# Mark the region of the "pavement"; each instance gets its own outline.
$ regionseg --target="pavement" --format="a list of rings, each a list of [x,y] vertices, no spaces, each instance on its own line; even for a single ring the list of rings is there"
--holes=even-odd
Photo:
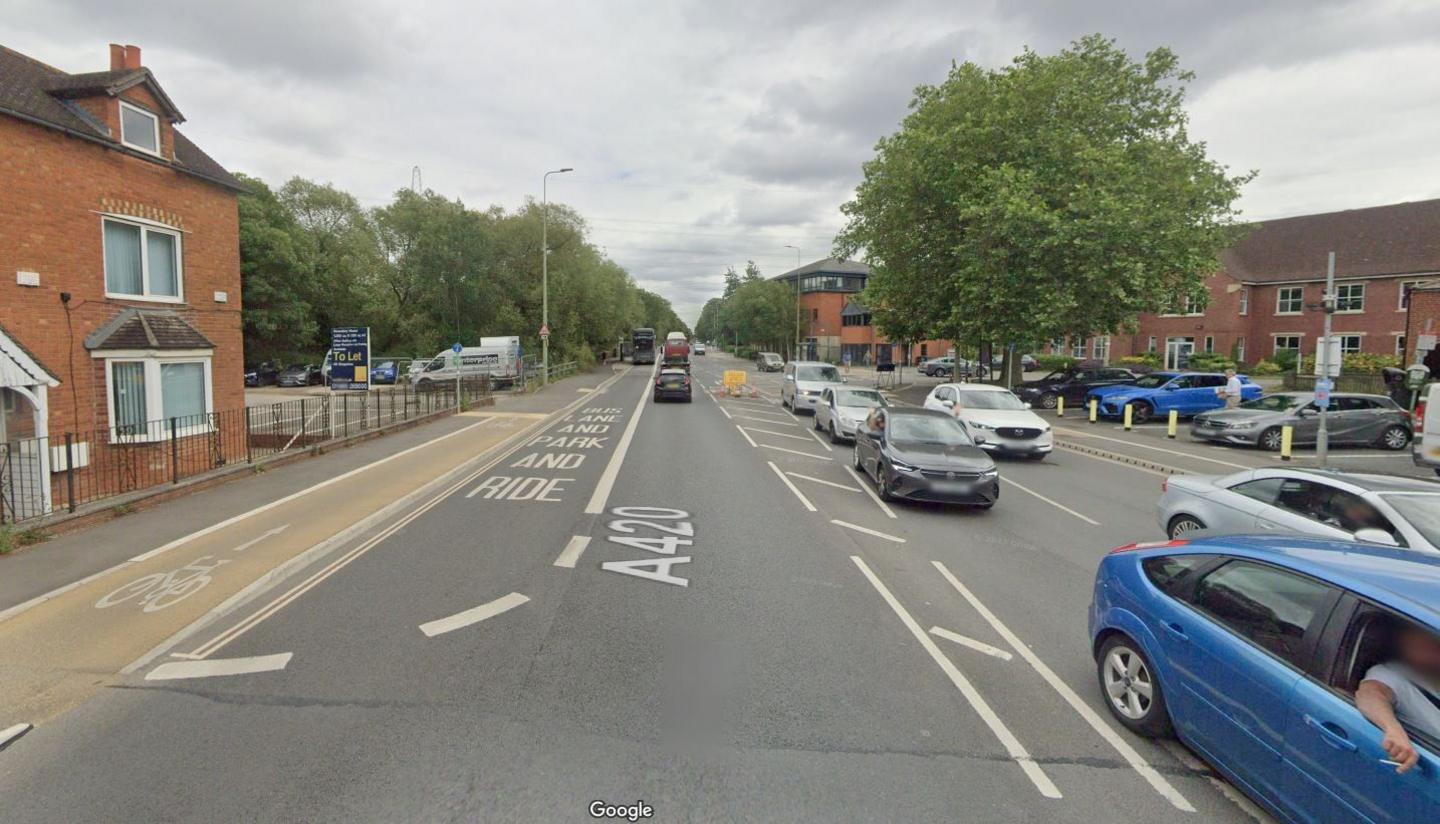
[[[1084,452],[1060,449],[1043,462],[1003,461],[1001,502],[990,512],[880,503],[850,468],[850,448],[820,439],[809,418],[778,407],[779,375],[754,376],[756,398],[712,395],[723,369],[749,365],[718,353],[695,359],[693,403],[651,403],[649,366],[562,381],[524,402],[428,426],[403,450],[336,468],[317,491],[277,472],[222,487],[213,506],[196,496],[157,508],[150,533],[119,520],[140,560],[0,620],[0,729],[31,722],[36,728],[0,752],[4,821],[197,821],[590,820],[592,802],[648,805],[659,821],[1254,821],[1265,816],[1183,747],[1135,738],[1111,722],[1099,697],[1084,623],[1096,563],[1114,545],[1160,537],[1153,513],[1161,472]],[[230,487],[276,484],[263,513],[236,519],[264,495]]]

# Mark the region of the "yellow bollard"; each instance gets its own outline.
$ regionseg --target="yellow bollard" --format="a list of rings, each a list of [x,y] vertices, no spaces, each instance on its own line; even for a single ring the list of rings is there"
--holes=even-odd
[[[1065,402],[1063,396],[1059,396],[1057,399],[1057,417],[1064,417]]]
[[[1167,431],[1167,439],[1175,439],[1177,434],[1178,414],[1178,410],[1171,410],[1169,413]]]
[[[1124,407],[1123,420],[1123,427],[1125,431],[1130,431],[1132,428],[1132,408],[1131,404],[1127,402]]]
[[[1281,453],[1281,461],[1290,461],[1292,452],[1293,427],[1289,425],[1282,426]]]
[[[1098,399],[1092,397],[1089,402],[1089,422],[1092,424],[1096,423],[1098,418]]]

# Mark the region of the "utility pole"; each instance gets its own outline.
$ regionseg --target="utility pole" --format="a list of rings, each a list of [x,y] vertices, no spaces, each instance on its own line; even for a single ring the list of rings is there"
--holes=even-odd
[[[548,349],[549,331],[548,322],[548,177],[552,174],[568,173],[574,170],[569,167],[545,172],[542,178],[542,327],[541,331],[542,349],[542,385],[548,385],[549,368]]]
[[[1326,284],[1322,300],[1322,309],[1324,313],[1322,342],[1317,357],[1319,376],[1316,382],[1324,381],[1327,386],[1333,385],[1330,378],[1331,368],[1330,358],[1331,354],[1332,321],[1336,306],[1336,299],[1334,283],[1335,275],[1335,252],[1331,251],[1328,256]],[[1320,406],[1316,447],[1316,457],[1319,468],[1325,468],[1328,456],[1328,418],[1331,392],[1327,389],[1324,393],[1325,404]]]
[[[796,314],[795,319],[795,346],[793,358],[798,360],[801,341],[801,307],[800,303],[801,287],[801,279],[798,271],[801,265],[801,251],[798,246],[787,244],[783,246],[794,250],[796,254],[795,295]]]

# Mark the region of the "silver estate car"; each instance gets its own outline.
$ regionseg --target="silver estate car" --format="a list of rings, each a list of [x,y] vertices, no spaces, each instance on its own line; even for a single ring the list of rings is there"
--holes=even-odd
[[[1291,425],[1294,444],[1313,444],[1317,439],[1319,412],[1313,392],[1285,392],[1267,395],[1241,404],[1238,408],[1214,410],[1198,414],[1193,418],[1190,431],[1193,438],[1232,444],[1255,446],[1278,452],[1282,443],[1282,426]],[[1404,450],[1412,439],[1412,424],[1409,414],[1388,397],[1368,394],[1332,393],[1327,428],[1331,444],[1377,445],[1390,450]]]
[[[1253,534],[1276,530],[1328,538],[1402,547],[1420,551],[1440,553],[1440,483],[1401,476],[1306,469],[1261,468],[1223,476],[1176,475],[1165,480],[1157,511],[1159,526],[1172,539],[1202,528],[1213,534]]]
[[[828,432],[832,443],[854,440],[859,429],[873,409],[890,405],[883,396],[875,389],[838,386],[825,388],[815,409],[814,427],[817,431]]]
[[[845,383],[845,380],[835,366],[824,362],[802,361],[792,361],[784,365],[781,389],[781,405],[793,411],[814,410],[824,389],[828,386]]]

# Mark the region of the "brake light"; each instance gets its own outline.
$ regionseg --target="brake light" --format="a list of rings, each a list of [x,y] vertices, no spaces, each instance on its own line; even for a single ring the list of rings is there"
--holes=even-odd
[[[655,384],[657,387],[662,385],[662,379],[658,378],[657,377]]]
[[[1424,421],[1426,410],[1427,400],[1419,400],[1413,413],[1413,430],[1414,434],[1419,435],[1424,433]]]
[[[1166,493],[1168,490],[1168,475],[1162,478],[1161,486],[1162,494]]]
[[[1184,539],[1176,539],[1165,541],[1141,542],[1130,543],[1115,548],[1111,550],[1110,554],[1114,554],[1131,551],[1176,547],[1188,545],[1189,541]]]

